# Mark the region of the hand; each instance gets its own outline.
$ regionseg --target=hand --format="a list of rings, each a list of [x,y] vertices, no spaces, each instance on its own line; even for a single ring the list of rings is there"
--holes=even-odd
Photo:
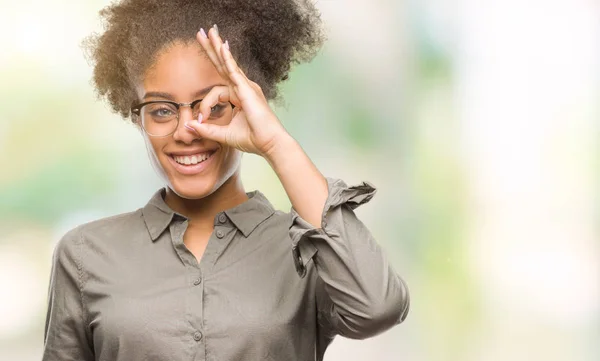
[[[247,78],[234,59],[229,49],[229,44],[223,42],[214,26],[209,31],[207,37],[202,30],[197,33],[197,39],[223,79],[227,82],[227,86],[216,86],[204,97],[200,106],[201,112],[198,121],[188,122],[187,126],[194,129],[201,136],[236,148],[242,151],[256,154],[266,157],[276,148],[278,143],[287,139],[289,135],[270,107],[259,85]],[[221,125],[202,123],[202,119],[208,119],[212,107],[227,100],[235,106],[231,122],[226,125]]]

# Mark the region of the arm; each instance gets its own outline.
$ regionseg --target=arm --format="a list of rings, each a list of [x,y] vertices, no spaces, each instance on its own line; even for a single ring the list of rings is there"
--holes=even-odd
[[[273,168],[281,181],[292,204],[293,221],[290,232],[294,245],[294,257],[299,274],[303,276],[302,249],[309,250],[304,255],[305,260],[314,254],[317,271],[324,284],[324,288],[332,302],[331,310],[324,310],[340,334],[348,337],[363,338],[381,332],[404,319],[408,308],[408,296],[406,287],[400,278],[390,267],[381,250],[367,229],[354,215],[351,205],[363,203],[369,199],[367,188],[348,188],[341,184],[334,185],[327,181],[284,128],[269,106],[266,98],[259,85],[249,79],[237,64],[229,50],[228,43],[224,44],[216,29],[211,29],[208,33],[198,32],[197,39],[226,81],[228,86],[214,87],[204,98],[201,119],[209,114],[209,109],[219,101],[229,101],[238,108],[228,126],[195,122],[189,122],[188,126],[200,136],[249,152],[263,156]]]
[[[297,142],[285,132],[279,138],[281,139],[270,150],[264,157],[274,170],[281,182],[294,208],[302,218],[318,229],[321,227],[321,219],[323,208],[328,196],[328,187],[326,178],[319,171]]]
[[[48,296],[48,305],[44,335],[43,361],[65,361],[69,360],[86,361],[94,361],[94,356],[91,344],[91,339],[86,331],[85,316],[82,300],[82,273],[81,264],[78,252],[81,242],[80,232],[75,229],[68,232],[59,242],[54,250]]]
[[[298,144],[290,138],[276,147],[267,159],[280,179],[292,203],[292,223],[290,229],[294,250],[299,250],[300,261],[299,274],[303,276],[303,265],[312,254],[319,277],[323,281],[322,292],[317,294],[319,310],[336,333],[349,338],[367,338],[384,331],[404,320],[410,307],[407,286],[392,268],[380,247],[364,224],[356,216],[353,209],[369,201],[376,191],[369,183],[349,188],[343,181],[323,177]]]

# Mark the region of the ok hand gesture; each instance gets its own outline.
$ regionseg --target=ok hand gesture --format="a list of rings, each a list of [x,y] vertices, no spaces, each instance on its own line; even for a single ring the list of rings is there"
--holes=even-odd
[[[265,157],[273,150],[278,142],[290,137],[270,107],[259,85],[247,78],[234,59],[230,51],[228,42],[224,43],[218,33],[218,29],[216,25],[206,34],[203,28],[197,33],[196,37],[221,76],[225,80],[227,85],[214,87],[203,99],[200,108],[201,112],[198,121],[187,122],[188,127],[192,128],[201,136],[236,148],[242,151],[257,154]],[[202,119],[208,119],[212,107],[219,103],[228,101],[235,106],[231,122],[226,125],[221,125],[202,123]]]

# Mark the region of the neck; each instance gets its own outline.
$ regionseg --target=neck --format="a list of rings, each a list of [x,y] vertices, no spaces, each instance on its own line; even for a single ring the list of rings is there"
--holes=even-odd
[[[215,216],[220,212],[235,207],[249,199],[244,189],[238,172],[236,172],[215,191],[206,197],[199,199],[189,199],[183,198],[176,194],[171,188],[167,187],[165,199],[165,203],[175,211],[185,216],[189,219],[188,227],[207,229],[212,230]]]

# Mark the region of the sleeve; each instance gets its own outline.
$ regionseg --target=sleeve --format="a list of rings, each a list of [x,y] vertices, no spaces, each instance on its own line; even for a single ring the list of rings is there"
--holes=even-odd
[[[356,186],[348,187],[342,180],[327,178],[329,194],[324,207],[320,228],[316,228],[300,217],[292,207],[290,233],[294,263],[300,277],[304,277],[308,260],[312,257],[318,274],[317,303],[321,326],[328,326],[321,332],[328,333],[332,332],[352,339],[362,339],[376,335],[402,322],[408,313],[409,305],[409,296],[406,284],[392,268],[380,247],[364,224],[357,218],[353,210],[360,205],[369,201],[377,191],[368,181]]]
[[[81,245],[81,232],[76,228],[64,235],[55,248],[53,253],[50,280],[48,292],[48,304],[44,334],[43,361],[94,361],[94,356],[91,338],[87,330],[82,294],[82,285],[83,271],[79,252]]]

